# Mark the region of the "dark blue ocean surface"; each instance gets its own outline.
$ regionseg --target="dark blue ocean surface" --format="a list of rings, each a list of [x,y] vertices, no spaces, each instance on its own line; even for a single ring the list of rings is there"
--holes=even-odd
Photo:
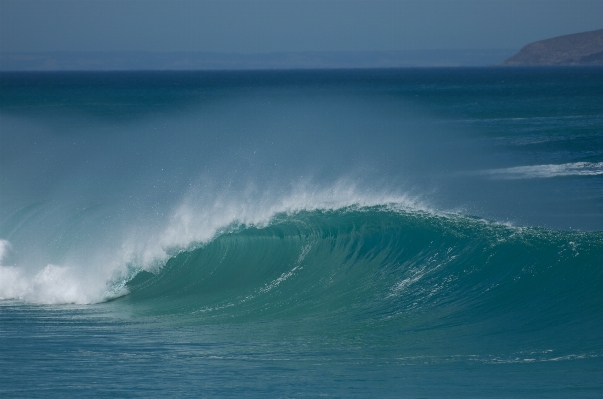
[[[0,73],[0,397],[389,397],[598,398],[603,391],[603,68],[441,69],[327,71],[48,73]]]

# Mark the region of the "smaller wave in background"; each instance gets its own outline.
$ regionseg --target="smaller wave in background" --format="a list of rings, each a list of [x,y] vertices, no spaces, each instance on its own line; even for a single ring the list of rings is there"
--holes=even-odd
[[[488,170],[481,173],[495,179],[522,179],[545,178],[549,178],[565,176],[592,176],[603,175],[603,162],[592,163],[590,162],[574,162],[576,163],[555,164],[535,165],[496,169]]]

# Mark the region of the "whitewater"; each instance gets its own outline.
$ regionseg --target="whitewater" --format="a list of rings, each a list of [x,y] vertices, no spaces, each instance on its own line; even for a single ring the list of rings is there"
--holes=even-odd
[[[6,73],[0,75],[0,315],[0,393],[9,397],[62,397],[66,396],[175,397],[600,397],[603,360],[603,132],[603,73],[600,68],[446,69],[210,72]]]

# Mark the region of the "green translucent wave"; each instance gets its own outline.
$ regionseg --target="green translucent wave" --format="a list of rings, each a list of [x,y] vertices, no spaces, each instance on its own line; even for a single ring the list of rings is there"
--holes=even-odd
[[[309,323],[314,328],[332,329],[341,326],[353,330],[442,332],[440,339],[446,339],[446,335],[490,337],[516,335],[536,342],[567,339],[578,334],[580,348],[600,346],[603,323],[602,271],[603,259],[603,234],[511,227],[456,215],[435,216],[429,213],[396,211],[383,207],[305,212],[277,216],[268,227],[244,227],[219,237],[200,248],[175,255],[157,274],[142,272],[127,284],[131,293],[118,302],[133,304],[135,310],[148,315],[171,315],[198,323],[216,323],[267,320],[294,321],[302,328]]]

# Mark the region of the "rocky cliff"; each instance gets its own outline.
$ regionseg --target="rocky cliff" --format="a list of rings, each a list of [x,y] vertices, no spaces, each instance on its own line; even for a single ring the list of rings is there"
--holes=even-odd
[[[508,66],[534,66],[557,65],[603,65],[603,29],[592,31],[561,36],[531,43],[523,47],[517,54],[501,63],[501,65]]]

